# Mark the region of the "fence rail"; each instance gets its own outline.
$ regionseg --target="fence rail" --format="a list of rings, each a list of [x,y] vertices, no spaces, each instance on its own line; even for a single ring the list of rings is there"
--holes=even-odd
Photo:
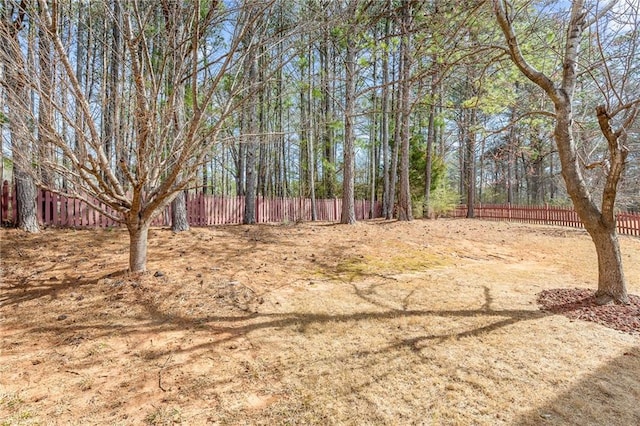
[[[537,206],[502,204],[494,204],[488,205],[480,204],[474,206],[474,213],[475,218],[503,221],[512,221],[528,223],[565,226],[569,227],[584,228],[583,224],[575,210],[571,208],[546,205]],[[628,212],[620,212],[616,214],[617,229],[619,234],[635,236],[640,236],[640,213]],[[454,210],[454,217],[466,217],[467,213],[467,205],[460,205]]]
[[[37,190],[37,214],[40,225],[47,226],[82,228],[119,226],[118,222],[99,212],[83,201],[44,190]],[[186,204],[188,221],[191,226],[208,226],[224,224],[241,224],[243,220],[245,196],[218,196],[199,194],[187,194]],[[306,221],[312,221],[312,203],[310,198],[274,198],[256,197],[256,222],[261,223],[276,223]],[[2,188],[2,196],[0,200],[2,226],[14,226],[17,215],[17,200],[15,189],[11,190],[9,184],[5,182]],[[317,199],[316,204],[316,220],[339,222],[342,209],[342,199]],[[379,202],[374,202],[373,217],[370,217],[371,202],[366,200],[355,200],[356,220],[364,220],[381,216],[381,206]],[[169,206],[152,221],[152,226],[171,226],[171,207]],[[114,210],[95,199],[91,201],[107,212],[118,216]]]

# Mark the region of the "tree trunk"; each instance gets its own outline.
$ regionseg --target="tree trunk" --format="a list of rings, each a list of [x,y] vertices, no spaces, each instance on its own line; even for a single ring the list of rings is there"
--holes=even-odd
[[[4,77],[6,85],[7,116],[8,120],[17,197],[17,226],[25,231],[34,233],[39,232],[36,203],[36,189],[32,174],[32,147],[29,142],[32,136],[31,130],[26,123],[24,117],[29,117],[29,93],[25,87],[26,78],[23,53],[19,50],[18,33],[23,26],[23,21],[26,16],[26,10],[20,8],[14,22],[9,20],[14,18],[2,16],[3,20],[2,25],[6,25],[8,30],[8,40],[3,39],[0,48],[4,58],[11,58],[16,60],[12,63],[2,61]]]
[[[533,174],[531,177],[532,184],[531,193],[531,203],[535,205],[544,202],[544,194],[543,175],[544,171],[543,167],[544,157],[540,151],[537,158],[533,162]]]
[[[129,272],[134,273],[142,273],[146,271],[147,253],[148,243],[147,245],[149,225],[143,222],[136,222],[134,223],[127,223],[130,238],[129,261]]]
[[[89,38],[87,29],[92,27],[90,20],[87,22],[90,17],[85,16],[87,6],[82,2],[78,2],[78,11],[77,18],[78,22],[86,22],[86,25],[77,25],[75,37],[77,38],[75,55],[76,57],[76,77],[78,81],[78,85],[84,89],[87,79],[85,75],[85,70],[87,66],[87,55]],[[75,111],[74,146],[74,151],[78,151],[81,141],[80,132],[84,130],[82,112],[82,108],[76,103],[74,107]],[[117,168],[116,172],[121,176],[121,169]],[[123,182],[124,177],[121,177],[120,182]]]
[[[628,299],[620,249],[616,233],[615,219],[612,212],[607,216],[603,215],[594,202],[581,173],[572,130],[573,115],[571,105],[568,99],[560,99],[555,106],[557,119],[554,134],[559,153],[562,174],[570,197],[578,214],[594,243],[598,257],[598,267],[599,271],[597,297],[597,303],[604,304],[613,301],[626,304]]]
[[[392,96],[389,107],[389,111],[394,114],[393,118],[394,122],[393,137],[393,143],[390,161],[389,180],[387,204],[387,212],[386,219],[393,219],[396,215],[395,208],[398,173],[398,163],[400,143],[401,115],[398,111],[400,110],[400,96],[398,96],[399,88],[399,82],[402,71],[402,57],[398,54],[394,54],[392,57],[391,71],[392,81],[390,89]],[[390,8],[392,2],[388,2]],[[389,115],[388,119],[392,118]]]
[[[511,204],[514,203],[513,186],[513,171],[516,167],[515,150],[516,152],[516,129],[515,124],[516,114],[516,110],[514,107],[511,112],[511,117],[510,119],[512,124],[508,134],[507,147],[507,174],[506,183],[507,203]]]
[[[355,193],[354,184],[355,174],[354,141],[355,137],[354,120],[355,98],[355,49],[354,42],[348,38],[347,43],[345,65],[346,65],[345,102],[344,118],[345,122],[345,134],[343,160],[343,199],[341,223],[346,224],[356,224],[354,197]]]
[[[53,187],[54,183],[54,177],[52,171],[51,164],[53,157],[52,126],[53,128],[53,110],[51,106],[51,100],[53,97],[53,66],[51,60],[51,46],[49,40],[45,35],[43,29],[40,29],[38,35],[38,55],[40,70],[40,74],[39,79],[43,96],[39,99],[38,108],[38,148],[40,180],[44,186]]]
[[[573,115],[571,105],[567,98],[555,103],[557,117],[554,135],[558,148],[561,165],[561,171],[570,197],[578,214],[594,243],[598,257],[598,288],[596,295],[598,304],[605,304],[612,301],[625,304],[629,302],[616,228],[615,218],[612,208],[601,212],[595,204],[582,175],[576,150],[572,129]],[[605,200],[607,191],[605,187]]]
[[[253,135],[249,137],[252,141],[247,143],[246,174],[246,183],[245,206],[243,221],[244,224],[256,224],[256,202],[257,188],[256,165],[256,145],[253,139],[257,136]]]
[[[383,207],[382,216],[388,219],[391,215],[389,211],[389,199],[391,190],[390,185],[390,159],[389,136],[389,112],[390,108],[389,103],[389,62],[388,58],[389,54],[386,50],[383,51],[382,68],[382,89],[380,138],[382,147],[383,177],[383,184],[382,205]],[[388,37],[389,33],[389,19],[385,20],[385,36]]]
[[[184,191],[180,191],[173,200],[171,204],[171,213],[172,225],[171,230],[174,232],[181,232],[189,230],[189,225],[187,217],[186,198]]]
[[[627,304],[629,300],[625,285],[621,285],[625,280],[619,243],[615,226],[609,227],[599,224],[590,233],[596,248],[598,263],[598,289],[596,293],[596,302],[601,305],[614,301]]]
[[[425,188],[423,206],[424,217],[431,219],[434,217],[433,210],[431,206],[432,204],[430,200],[431,196],[432,176],[433,148],[435,137],[435,113],[436,109],[435,105],[436,91],[436,75],[435,72],[432,80],[430,101],[431,101],[429,108],[428,128],[426,154],[425,177]]]
[[[321,106],[324,123],[323,136],[323,163],[322,161],[324,196],[326,198],[335,198],[335,188],[335,156],[333,122],[332,95],[330,82],[331,74],[330,62],[334,59],[330,56],[329,41],[329,29],[327,25],[323,32],[323,36],[320,42],[321,75],[322,101]]]
[[[241,140],[237,145],[236,170],[235,181],[236,179],[236,196],[245,196],[245,181],[246,163],[245,165],[246,157],[246,145]],[[240,128],[243,128],[243,124],[240,122]]]
[[[400,187],[398,197],[398,220],[405,221],[409,221],[413,220],[409,173],[410,161],[410,128],[409,130],[411,108],[410,103],[411,80],[410,82],[412,58],[409,34],[411,26],[411,12],[409,2],[404,2],[402,9],[402,24],[403,34],[400,47],[402,58],[402,67],[400,87],[401,89],[400,111],[401,117],[401,134],[400,177]]]
[[[395,204],[398,175],[398,163],[400,147],[400,130],[401,126],[400,123],[401,114],[397,113],[399,106],[399,97],[396,95],[394,101],[396,113],[394,118],[395,120],[395,125],[393,141],[394,141],[392,153],[391,163],[389,191],[388,204],[389,202],[386,219],[392,219],[395,215]]]
[[[14,165],[14,174],[16,182],[17,210],[17,224],[18,228],[26,232],[35,233],[39,232],[39,227],[37,217],[36,197],[37,193],[35,185],[32,178],[28,173],[21,170],[18,166]]]
[[[378,134],[378,96],[375,90],[371,95],[371,116],[370,121],[369,160],[369,174],[370,172],[369,181],[370,186],[369,191],[369,201],[370,199],[368,217],[373,220],[375,213],[375,202],[377,190],[378,151],[378,144],[377,140]],[[374,86],[378,84],[377,67],[377,55],[374,54],[373,61],[372,79],[374,83]],[[377,37],[377,31],[375,31],[373,36]]]
[[[312,123],[313,112],[312,107],[312,92],[313,88],[312,86],[313,78],[312,74],[313,62],[313,54],[311,46],[308,51],[309,65],[307,69],[309,83],[306,88],[306,101],[307,119],[306,123],[307,127],[307,142],[306,146],[307,152],[307,169],[309,190],[309,194],[311,201],[311,221],[317,221],[317,209],[315,183],[315,170],[316,166],[315,157],[314,139],[316,135],[314,133],[315,126]]]
[[[180,18],[181,13],[179,3],[170,3],[167,8],[163,9],[166,28],[166,34],[170,59],[167,74],[167,83],[174,92],[174,104],[172,137],[176,137],[182,132],[186,122],[185,96],[186,92],[185,83],[181,81],[177,66],[180,62],[179,54],[180,50],[179,43],[184,30],[184,25]],[[186,203],[186,195],[185,191],[180,191],[173,200],[171,204],[172,232],[183,232],[189,230]],[[120,68],[119,64],[120,60],[118,54],[115,50],[112,55],[112,73],[117,74]],[[115,43],[119,43],[118,26],[118,19],[115,19],[113,29],[113,39]],[[120,14],[120,7],[114,4],[114,16]],[[118,123],[114,105],[106,109],[114,108],[113,123]],[[113,89],[117,91],[117,81],[112,81]]]
[[[242,135],[242,140],[245,144],[246,156],[246,173],[245,178],[246,182],[245,203],[245,207],[243,217],[243,224],[256,224],[257,173],[256,164],[258,151],[259,135],[258,110],[259,94],[255,86],[258,82],[258,65],[257,52],[255,48],[250,47],[244,65],[245,79],[245,83],[248,90],[252,91],[249,102],[243,111],[245,115],[243,122],[244,125],[242,131],[247,133]]]
[[[309,165],[308,170],[309,178],[309,185],[311,204],[311,221],[317,221],[317,208],[315,186],[315,161],[313,141],[313,137],[310,137],[307,144],[308,157]]]
[[[467,203],[467,218],[474,218],[475,216],[474,208],[475,200],[476,183],[475,166],[475,130],[468,129],[465,133],[466,140],[465,141],[465,187]],[[476,109],[471,109],[473,110],[464,113],[468,113],[469,117],[468,125],[472,127],[476,125]]]
[[[299,148],[299,198],[306,198],[308,195],[308,176],[309,160],[308,156],[309,152],[307,148],[310,131],[309,120],[307,113],[307,105],[305,84],[310,84],[310,82],[300,85],[299,92],[299,111],[300,115]],[[306,65],[305,61],[301,61],[300,69],[299,71],[302,79],[306,74],[305,69]],[[304,37],[300,42],[304,43]]]

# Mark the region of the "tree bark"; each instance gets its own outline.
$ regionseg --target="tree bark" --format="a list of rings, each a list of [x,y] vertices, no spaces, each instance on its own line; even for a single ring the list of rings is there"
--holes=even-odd
[[[176,137],[183,129],[187,120],[186,113],[185,96],[186,92],[185,83],[181,81],[181,76],[177,69],[180,62],[180,41],[184,31],[184,24],[181,19],[181,12],[179,3],[167,3],[163,10],[165,21],[169,63],[167,74],[167,83],[173,92],[174,103],[172,136]],[[186,195],[184,191],[179,191],[171,203],[172,232],[183,232],[189,230],[186,203]],[[111,61],[112,71],[116,75],[121,67],[119,66],[120,59],[118,53],[114,50]],[[118,27],[119,27],[118,19],[115,19],[113,25],[113,43],[119,43]],[[110,121],[117,122],[115,103],[106,110],[113,108],[113,112]],[[120,13],[120,8],[115,1],[114,8],[114,16],[117,17]],[[109,86],[113,86],[112,90],[117,89],[117,81],[113,81],[113,74]],[[115,140],[118,138],[110,137]]]
[[[142,273],[146,271],[147,252],[148,244],[148,235],[149,225],[143,222],[127,223],[130,238],[129,261],[129,272],[134,273]]]
[[[45,30],[41,28],[38,35],[38,56],[40,72],[39,79],[43,96],[40,97],[38,105],[38,141],[39,171],[42,184],[49,187],[53,187],[54,183],[54,177],[50,167],[53,157],[53,143],[51,139],[53,132],[53,110],[51,106],[51,100],[53,97],[53,76],[54,72],[51,60],[51,47],[49,39],[44,34]]]
[[[404,2],[402,8],[402,26],[403,34],[400,47],[402,58],[402,76],[400,84],[401,90],[401,106],[400,110],[401,118],[401,140],[400,144],[401,148],[400,161],[400,186],[398,198],[398,220],[405,221],[409,221],[413,220],[409,173],[410,159],[410,128],[409,130],[411,109],[410,100],[411,83],[410,79],[411,73],[412,58],[409,34],[411,29],[411,17],[410,2]]]
[[[187,217],[186,196],[184,191],[179,191],[174,199],[171,204],[171,224],[172,222],[171,230],[174,232],[183,232],[189,230],[189,225]]]
[[[614,224],[612,227],[600,226],[590,232],[591,236],[596,248],[598,263],[598,289],[595,295],[597,303],[601,305],[614,301],[621,303],[628,303],[628,297],[626,286],[619,283],[626,283],[622,264],[622,260],[617,232]]]
[[[507,203],[512,204],[514,201],[513,180],[513,172],[516,167],[516,161],[515,156],[516,144],[515,125],[512,125],[509,132],[507,143],[507,165],[506,163],[507,170],[506,185],[507,199]],[[516,112],[514,107],[511,113],[511,122],[513,123],[516,117]]]
[[[433,148],[435,137],[435,119],[436,105],[435,105],[437,85],[437,75],[435,72],[432,81],[431,88],[428,124],[427,142],[426,151],[425,180],[425,188],[423,206],[424,217],[432,219],[434,217],[433,210],[431,206],[432,204],[430,200],[431,196],[432,176]]]
[[[467,204],[467,218],[474,218],[475,214],[474,210],[476,186],[475,161],[475,151],[476,139],[475,130],[471,130],[476,124],[476,108],[463,112],[464,114],[468,114],[469,118],[467,125],[471,127],[465,131],[465,162],[464,164],[465,176],[464,180]]]
[[[17,227],[25,232],[36,233],[40,231],[37,218],[36,198],[37,194],[36,187],[30,174],[21,170],[21,167],[14,163],[14,174],[16,182],[17,212]]]
[[[31,130],[25,122],[24,118],[30,116],[28,101],[29,97],[25,84],[26,78],[23,52],[19,50],[18,32],[22,29],[27,12],[22,3],[13,22],[11,17],[1,16],[3,28],[2,35],[6,35],[7,39],[3,39],[0,48],[5,58],[12,58],[12,62],[3,63],[6,85],[7,112],[8,117],[17,200],[17,226],[24,231],[34,233],[39,232],[36,203],[36,190],[33,175],[30,140],[32,136]]]
[[[246,152],[246,183],[245,206],[243,221],[244,224],[256,224],[256,200],[257,188],[256,165],[256,143],[252,141],[247,143]],[[252,139],[257,136],[253,135],[249,137]]]
[[[331,69],[330,64],[333,60],[329,46],[329,28],[327,23],[327,27],[323,31],[323,35],[320,41],[321,78],[322,100],[321,106],[324,123],[323,136],[323,161],[322,165],[323,177],[324,197],[329,198],[334,198],[336,190],[335,187],[335,164],[336,160],[335,155],[333,122],[332,96],[330,83],[331,73]]]
[[[391,162],[390,178],[388,204],[388,209],[386,219],[391,219],[396,215],[395,208],[396,193],[398,177],[398,163],[400,147],[401,143],[400,144],[401,115],[397,112],[400,104],[399,97],[396,95],[393,103],[395,107],[396,113],[394,119],[395,125],[393,141],[394,141],[393,146]],[[400,60],[399,69],[402,65]]]
[[[252,10],[249,17],[251,28],[247,34],[247,51],[243,69],[245,74],[245,83],[246,87],[250,92],[250,101],[243,110],[244,115],[242,131],[249,134],[242,134],[242,141],[245,145],[246,155],[246,173],[245,177],[246,181],[245,204],[243,219],[244,224],[256,224],[256,212],[257,180],[256,159],[258,148],[259,129],[258,116],[258,103],[260,98],[258,85],[260,84],[258,72],[258,51],[249,41],[252,37],[256,36],[256,29]]]
[[[355,137],[354,120],[355,98],[355,48],[353,40],[348,37],[346,50],[345,69],[346,78],[345,91],[345,134],[343,160],[343,199],[341,223],[346,224],[356,224],[354,195],[355,193],[354,184],[355,174],[354,141]]]
[[[303,103],[302,110],[307,112],[301,116],[305,117],[303,124],[306,134],[306,143],[305,147],[306,151],[306,177],[311,203],[311,221],[317,221],[317,210],[315,184],[315,156],[314,139],[315,135],[313,130],[315,127],[312,123],[313,112],[312,109],[312,92],[313,88],[312,84],[313,80],[312,72],[313,64],[313,53],[311,47],[308,50],[308,66],[306,70],[307,74],[308,82],[301,100]]]
[[[389,53],[386,49],[383,51],[382,66],[382,83],[381,116],[380,136],[381,144],[383,168],[383,184],[382,205],[383,209],[382,214],[387,220],[390,216],[389,208],[389,199],[391,190],[390,185],[390,159],[389,134],[389,109],[390,111],[389,100]],[[385,37],[389,37],[390,27],[390,18],[385,19]]]

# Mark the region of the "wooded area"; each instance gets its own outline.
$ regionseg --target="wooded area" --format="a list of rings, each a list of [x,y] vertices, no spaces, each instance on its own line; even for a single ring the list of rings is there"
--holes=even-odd
[[[189,229],[183,195],[186,189],[207,194],[245,196],[243,223],[255,223],[257,196],[310,198],[312,220],[318,217],[317,199],[342,198],[341,223],[355,223],[355,199],[380,201],[385,218],[431,217],[462,202],[469,206],[467,217],[474,217],[474,203],[573,204],[593,238],[608,281],[599,283],[604,294],[623,301],[626,294],[610,290],[625,279],[610,272],[622,269],[615,232],[614,208],[639,209],[640,174],[637,112],[640,101],[638,0],[554,2],[460,1],[273,0],[245,1],[204,0],[143,2],[101,0],[68,2],[2,0],[2,168],[17,184],[19,227],[37,232],[35,188],[46,188],[84,201],[129,229],[131,271],[145,271],[148,227],[170,203],[174,231]]]
[[[0,309],[0,424],[384,424],[640,424],[640,99],[640,0],[0,0]]]

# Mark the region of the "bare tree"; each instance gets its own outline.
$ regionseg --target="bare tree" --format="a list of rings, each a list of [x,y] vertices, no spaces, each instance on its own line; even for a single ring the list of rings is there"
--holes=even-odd
[[[562,69],[558,81],[537,69],[526,58],[515,29],[515,22],[519,17],[519,9],[515,9],[511,3],[504,0],[493,0],[493,10],[507,43],[507,51],[514,63],[527,78],[544,90],[554,105],[555,115],[554,137],[558,150],[564,181],[575,208],[594,242],[598,259],[599,278],[596,299],[600,305],[614,301],[618,303],[629,303],[617,234],[614,208],[618,185],[624,169],[628,151],[628,132],[638,115],[640,103],[636,85],[629,82],[629,73],[637,64],[637,9],[634,15],[632,4],[625,5],[612,1],[603,4],[597,1],[573,0],[566,25],[566,39],[561,54]],[[607,157],[600,162],[605,169],[606,175],[600,206],[586,183],[581,166],[574,134],[574,110],[576,87],[582,73],[593,76],[602,96],[602,104],[595,109],[597,121],[608,148]],[[636,58],[622,63],[614,74],[612,60],[605,52],[603,40],[611,36],[613,26],[606,30],[602,22],[612,12],[634,17],[635,21],[617,23],[617,29],[629,25],[631,35],[636,30],[635,38],[627,39],[629,57]],[[583,55],[589,28],[596,39],[596,46]],[[616,7],[629,9],[615,12]]]
[[[38,3],[43,14],[31,18],[30,23],[51,42],[53,63],[61,69],[56,93],[49,95],[27,76],[34,72],[21,62],[24,53],[18,40],[12,36],[11,29],[3,25],[2,34],[7,46],[2,51],[2,60],[17,80],[14,85],[33,90],[50,104],[56,120],[73,129],[75,142],[71,143],[61,134],[61,123],[48,129],[48,137],[55,149],[57,156],[46,164],[39,164],[68,181],[65,193],[82,199],[96,210],[127,227],[130,239],[129,271],[142,272],[146,270],[148,231],[153,218],[192,182],[233,111],[237,110],[252,94],[244,88],[238,75],[243,58],[240,44],[247,27],[243,21],[242,4],[236,8],[218,1],[199,1],[171,2],[169,22],[184,22],[184,31],[172,31],[168,25],[156,25],[151,17],[158,12],[158,5],[153,2],[120,2],[121,17],[106,12],[103,18],[113,24],[122,40],[122,54],[123,78],[129,83],[118,101],[128,120],[119,124],[126,130],[115,135],[115,149],[110,153],[106,150],[104,136],[95,117],[103,113],[79,81],[70,44],[63,41],[54,19],[59,14],[70,13],[69,9],[51,10],[49,2],[42,0]],[[15,122],[22,123],[20,138],[33,138],[25,123],[34,121],[28,108],[22,105]],[[81,113],[73,114],[60,94],[64,92]],[[225,32],[224,37],[211,37],[214,31]],[[177,113],[184,113],[184,121],[175,119]],[[186,93],[173,89],[181,86],[186,86]],[[269,2],[261,3],[258,7],[268,7]],[[161,49],[154,48],[160,42],[164,43]],[[166,72],[169,65],[173,68],[172,72]],[[19,74],[12,71],[25,69]]]

